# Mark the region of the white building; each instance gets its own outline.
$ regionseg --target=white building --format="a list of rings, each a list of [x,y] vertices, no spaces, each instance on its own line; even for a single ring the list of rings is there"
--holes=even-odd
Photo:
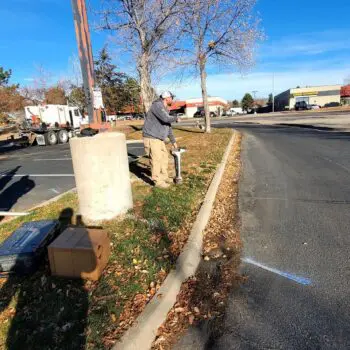
[[[199,111],[203,110],[203,98],[192,98],[194,99],[189,99],[182,101],[174,101],[174,103],[170,109],[179,113],[183,113],[185,118],[193,118],[195,113]],[[208,97],[209,108],[211,113],[212,111],[217,116],[221,116],[224,110],[228,108],[228,103],[225,99],[218,97]]]
[[[304,101],[308,104],[315,104],[323,107],[330,103],[340,103],[341,93],[340,95],[341,85],[328,85],[326,86],[317,86],[299,87],[290,89],[279,94],[275,96],[275,110],[278,111],[286,110],[290,110],[294,108],[296,103]]]

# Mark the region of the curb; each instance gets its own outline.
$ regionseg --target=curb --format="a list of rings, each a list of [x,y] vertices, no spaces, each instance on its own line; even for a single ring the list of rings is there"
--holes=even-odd
[[[72,189],[62,193],[52,198],[37,205],[27,210],[29,212],[37,209],[50,204],[58,200],[67,194],[71,193],[76,192],[76,187],[72,188]]]
[[[126,144],[132,144],[139,143],[143,143],[143,140],[141,139],[139,140],[126,140]]]
[[[138,318],[134,326],[129,329],[120,340],[114,345],[113,350],[149,350],[157,334],[157,330],[165,320],[168,313],[174,304],[183,282],[195,274],[201,260],[202,246],[203,237],[202,233],[208,223],[216,195],[224,172],[228,157],[237,134],[235,131],[228,144],[219,167],[216,172],[208,190],[200,210],[191,231],[188,241],[178,259],[176,265],[176,269],[171,271],[156,294]]]

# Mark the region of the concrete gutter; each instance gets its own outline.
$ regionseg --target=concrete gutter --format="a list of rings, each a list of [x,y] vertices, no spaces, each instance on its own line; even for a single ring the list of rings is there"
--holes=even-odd
[[[167,277],[159,290],[136,321],[135,325],[126,332],[120,341],[115,344],[112,350],[146,350],[150,349],[159,328],[166,318],[168,313],[176,301],[177,296],[180,290],[182,283],[195,274],[201,260],[203,237],[203,232],[210,218],[211,213],[216,195],[225,169],[226,163],[236,137],[237,133],[235,132],[228,144],[221,163],[217,170],[208,190],[201,208],[191,231],[188,241],[185,246],[177,261],[176,269],[171,271]]]

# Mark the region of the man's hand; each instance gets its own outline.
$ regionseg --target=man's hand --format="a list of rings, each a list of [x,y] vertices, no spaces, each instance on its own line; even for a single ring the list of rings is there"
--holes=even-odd
[[[176,121],[177,123],[181,122],[181,118],[178,117]]]
[[[178,148],[178,146],[176,142],[173,144],[172,143],[172,147],[174,150]]]

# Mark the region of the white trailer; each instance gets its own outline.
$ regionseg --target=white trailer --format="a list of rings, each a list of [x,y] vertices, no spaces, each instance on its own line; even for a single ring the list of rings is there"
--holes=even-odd
[[[244,112],[242,108],[240,107],[236,107],[234,108],[230,108],[227,112],[226,114],[230,116],[238,114],[244,114]]]
[[[37,106],[29,106],[25,107],[25,116],[28,121],[32,121],[36,118],[39,118],[41,123],[45,123],[49,127],[58,126],[62,127],[66,127],[68,122],[71,127],[76,129],[80,128],[81,124],[87,124],[88,120],[81,113],[78,107],[73,107],[65,105],[49,105]]]
[[[75,135],[75,129],[79,129],[81,125],[88,124],[88,119],[82,115],[78,107],[73,107],[65,105],[49,105],[35,106],[26,106],[25,109],[26,127],[22,131],[22,135],[27,136],[31,139],[35,138],[39,146],[40,145],[53,145],[57,143],[66,143],[69,139]]]

